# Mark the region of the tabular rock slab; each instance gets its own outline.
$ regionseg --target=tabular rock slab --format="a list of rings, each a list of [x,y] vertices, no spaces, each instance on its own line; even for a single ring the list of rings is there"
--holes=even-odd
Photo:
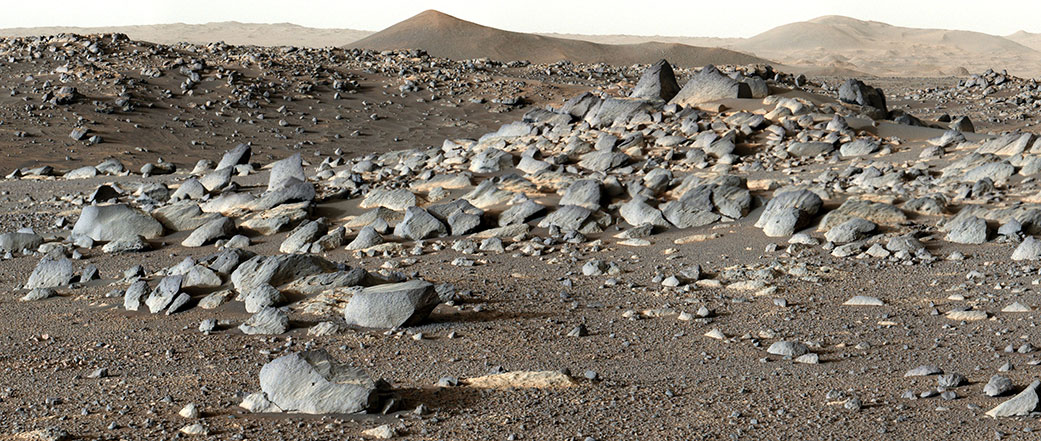
[[[824,203],[817,194],[807,190],[796,190],[782,193],[769,201],[755,226],[763,229],[765,234],[770,237],[779,237],[792,235],[794,231],[803,227],[809,222],[810,218],[818,212]]]
[[[183,231],[194,230],[200,227],[206,223],[220,216],[214,213],[205,213],[198,204],[191,202],[180,202],[155,209],[151,214],[157,220],[166,228],[172,231]]]
[[[1025,389],[1017,395],[986,412],[987,415],[993,418],[1028,415],[1036,409],[1039,401],[1037,389],[1041,385],[1041,381],[1035,380]]]
[[[943,370],[937,367],[928,365],[923,365],[907,371],[904,375],[904,377],[914,377],[925,376],[938,375],[943,374]]]
[[[306,202],[313,201],[316,196],[315,186],[309,182],[298,180],[294,178],[289,178],[282,186],[274,190],[269,190],[258,198],[249,203],[248,208],[255,211],[261,211],[268,210],[284,203],[293,202]]]
[[[800,157],[811,157],[826,153],[829,153],[834,150],[834,144],[823,142],[792,142],[787,149],[788,153]]]
[[[610,97],[604,100],[596,107],[595,111],[591,111],[586,117],[586,121],[594,128],[603,128],[612,126],[618,124],[622,125],[626,124],[636,116],[642,114],[648,115],[655,108],[649,100],[633,98]]]
[[[256,256],[242,263],[231,274],[231,280],[235,290],[241,293],[245,293],[262,284],[268,284],[274,286],[280,286],[302,277],[314,274],[337,271],[337,265],[317,256],[302,254],[290,254],[288,255],[264,256]]]
[[[1041,241],[1032,236],[1029,236],[1016,248],[1012,254],[1011,259],[1015,261],[1030,260],[1036,260],[1041,259]]]
[[[404,189],[395,189],[391,190],[381,189],[376,189],[369,192],[360,204],[360,208],[373,208],[382,207],[396,211],[403,211],[410,207],[417,206],[417,201],[416,196],[408,190]]]
[[[232,177],[233,169],[230,167],[225,167],[208,173],[200,178],[199,178],[198,182],[204,187],[207,192],[212,192],[220,189],[226,186],[232,182]]]
[[[64,259],[55,260],[44,257],[37,265],[29,277],[23,288],[31,290],[37,288],[48,288],[66,286],[71,282],[74,276],[74,268],[71,260],[62,258]]]
[[[139,236],[149,239],[160,237],[163,233],[163,225],[150,216],[126,205],[120,205],[96,206],[88,206],[83,209],[79,218],[73,228],[73,233],[87,236],[96,241],[113,241],[121,238]]]
[[[880,225],[895,226],[907,221],[907,216],[898,208],[889,204],[875,202],[854,198],[849,198],[839,207],[823,216],[818,231],[827,231],[836,226],[856,218],[861,218]]]
[[[431,283],[420,280],[381,285],[365,288],[354,294],[344,309],[345,321],[351,325],[375,328],[394,328],[418,324],[427,318],[440,301]]]
[[[461,385],[477,388],[494,389],[519,388],[564,388],[571,387],[577,384],[571,377],[559,371],[517,371],[470,378],[460,380]]]
[[[564,229],[577,230],[592,216],[593,211],[586,208],[569,205],[562,205],[543,219],[538,225],[541,228],[547,228],[554,225]]]
[[[207,222],[196,229],[181,243],[182,246],[189,247],[200,247],[219,238],[226,237],[234,234],[235,228],[234,222],[228,218],[221,216]]]
[[[829,241],[838,244],[843,244],[859,240],[876,231],[877,225],[870,221],[860,218],[853,218],[828,230],[824,237]]]
[[[964,217],[956,217],[949,226],[945,226],[948,230],[946,237],[946,241],[962,244],[981,244],[987,241],[987,225],[984,219],[974,216],[966,216]]]
[[[284,333],[288,330],[289,324],[288,314],[279,308],[267,307],[254,314],[242,324],[238,327],[242,332],[249,335],[275,335]]]
[[[187,289],[202,289],[219,287],[222,283],[220,276],[211,269],[201,265],[195,265],[185,274],[182,283],[182,288]]]
[[[951,311],[946,314],[946,318],[953,320],[964,321],[973,321],[984,320],[988,318],[988,313],[984,311],[974,310],[958,310],[954,311]]]
[[[411,207],[407,209],[404,219],[394,228],[394,235],[411,240],[419,240],[447,235],[447,228],[436,218],[424,209],[417,207]]]
[[[1019,302],[1015,302],[1007,306],[1002,309],[1002,312],[1009,313],[1020,313],[1031,312],[1032,310],[1030,307]]]
[[[691,106],[718,100],[736,98],[752,98],[751,91],[747,84],[740,83],[719,71],[715,66],[710,65],[705,67],[690,79],[670,102],[684,106]]]
[[[870,155],[878,150],[880,145],[877,141],[867,138],[860,138],[844,144],[840,147],[839,152],[842,157],[854,157]]]
[[[428,207],[428,212],[440,221],[448,225],[452,235],[462,235],[467,234],[477,229],[481,224],[485,212],[464,199],[460,199],[451,202],[435,205]]]
[[[0,234],[0,253],[4,253],[8,252],[15,253],[25,250],[34,251],[40,247],[43,243],[43,238],[37,234],[31,233],[14,232],[8,233]]]
[[[849,306],[884,306],[884,302],[877,298],[873,297],[866,296],[862,296],[858,295],[851,298],[842,304]]]
[[[772,344],[767,350],[768,354],[790,357],[797,357],[809,352],[808,348],[801,343],[788,341],[779,341]]]
[[[272,403],[284,411],[311,414],[340,413],[354,413],[363,412],[376,403],[376,384],[363,370],[338,363],[326,351],[310,351],[282,356],[264,365],[260,372],[261,389]]]
[[[629,96],[633,98],[660,99],[666,102],[670,100],[679,92],[680,88],[677,82],[674,71],[667,60],[663,59],[645,69],[634,89]]]

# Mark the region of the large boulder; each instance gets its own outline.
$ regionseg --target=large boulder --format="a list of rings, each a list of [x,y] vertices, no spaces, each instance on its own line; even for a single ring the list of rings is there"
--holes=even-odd
[[[251,156],[251,146],[244,144],[239,144],[234,148],[225,153],[215,169],[219,170],[233,167],[237,165],[248,164]]]
[[[703,103],[725,99],[738,98],[751,98],[752,94],[748,85],[737,81],[719,71],[715,66],[709,65],[691,77],[688,81],[670,102],[683,106],[695,106]]]
[[[839,87],[839,100],[847,103],[870,107],[880,110],[884,113],[888,112],[884,94],[881,89],[869,86],[857,79],[849,79]]]
[[[283,411],[311,414],[324,414],[329,413],[346,414],[364,412],[376,403],[376,384],[363,370],[338,363],[326,351],[309,351],[285,355],[265,364],[260,370],[260,380],[261,388],[271,402]]]
[[[440,301],[431,283],[419,279],[405,282],[379,285],[365,288],[354,294],[344,309],[345,320],[350,325],[375,328],[394,328],[415,325],[426,319]]]
[[[8,252],[15,253],[23,250],[36,251],[43,243],[43,238],[37,234],[21,232],[13,232],[0,234],[0,252],[6,253]]]
[[[790,236],[797,230],[806,226],[814,215],[819,211],[823,204],[822,199],[816,194],[808,190],[794,190],[778,194],[768,202],[755,226],[762,229],[767,236],[772,237]]]
[[[411,207],[406,210],[405,218],[394,228],[394,235],[403,238],[411,240],[421,240],[433,237],[438,237],[447,235],[448,231],[444,224],[424,209],[417,207]]]
[[[30,275],[23,289],[48,288],[65,286],[72,282],[74,275],[74,269],[72,263],[69,259],[60,259],[56,260],[45,258],[38,263],[36,267]]]
[[[94,205],[85,207],[73,228],[73,234],[88,236],[95,241],[109,241],[140,236],[146,239],[154,239],[163,235],[163,225],[152,217],[126,205],[118,204],[114,205],[98,206]]]
[[[269,192],[281,189],[293,184],[294,179],[305,183],[306,179],[303,168],[301,155],[298,153],[276,162],[272,164],[269,176],[268,187]]]
[[[287,254],[272,256],[256,256],[240,264],[231,274],[231,282],[238,293],[245,293],[262,284],[267,284],[277,287],[302,277],[314,274],[337,271],[337,265],[321,257],[305,254]]]
[[[667,60],[663,59],[646,68],[634,89],[629,96],[632,98],[659,99],[667,102],[673,98],[679,92],[680,88],[677,82],[673,69]]]

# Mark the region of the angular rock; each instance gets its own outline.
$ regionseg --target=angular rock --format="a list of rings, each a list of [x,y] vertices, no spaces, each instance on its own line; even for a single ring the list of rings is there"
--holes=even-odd
[[[365,288],[354,294],[344,309],[345,321],[350,325],[374,328],[395,328],[415,325],[423,321],[440,302],[432,284],[421,280],[414,280],[406,282],[386,284]]]
[[[341,364],[324,351],[309,351],[285,355],[265,364],[260,370],[260,382],[262,391],[271,402],[281,410],[309,414],[324,414],[328,413],[347,414],[364,412],[374,405],[376,400],[376,384],[365,372],[360,369]]]

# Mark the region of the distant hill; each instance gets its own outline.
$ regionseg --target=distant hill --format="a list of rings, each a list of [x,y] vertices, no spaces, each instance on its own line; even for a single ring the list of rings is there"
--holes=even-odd
[[[383,50],[412,48],[425,50],[435,56],[457,59],[489,58],[502,61],[527,60],[536,63],[551,63],[563,60],[569,60],[578,63],[603,63],[617,65],[650,64],[664,58],[676,65],[690,67],[711,64],[738,64],[769,63],[767,60],[727,49],[698,47],[675,43],[649,42],[615,45],[507,31],[476,24],[437,11],[429,10],[348,45],[357,48]]]
[[[1006,68],[1019,75],[1032,76],[1041,72],[1041,52],[1007,38],[971,31],[909,28],[839,16],[825,16],[808,21],[786,24],[733,44],[732,48],[790,64],[823,64],[847,67],[879,75],[934,75],[955,74],[965,68],[972,72],[981,72],[989,68]]]
[[[52,35],[62,33],[88,34],[113,32],[124,33],[133,39],[165,44],[184,42],[203,44],[220,41],[235,45],[319,47],[331,46],[340,47],[367,36],[372,32],[347,29],[333,29],[311,28],[288,23],[266,24],[231,22],[216,22],[203,24],[185,24],[181,23],[131,26],[91,27],[48,27],[0,29],[0,36],[23,36]]]
[[[1005,37],[1005,38],[1035,50],[1041,51],[1041,33],[1031,33],[1023,31],[1019,31]]]

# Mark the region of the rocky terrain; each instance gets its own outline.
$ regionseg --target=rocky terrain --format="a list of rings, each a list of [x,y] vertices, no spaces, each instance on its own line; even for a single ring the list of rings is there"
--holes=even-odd
[[[996,70],[945,80],[806,78],[763,64],[678,67],[664,61],[634,66],[433,57],[421,50],[373,50],[144,43],[116,34],[68,35],[0,39],[1,119],[4,179],[0,182],[0,317],[6,325],[0,346],[0,436],[20,440],[103,439],[769,439],[816,438],[1034,439],[1038,414],[1037,284],[1041,283],[1041,139],[1029,131],[1036,107],[1036,82]]]

